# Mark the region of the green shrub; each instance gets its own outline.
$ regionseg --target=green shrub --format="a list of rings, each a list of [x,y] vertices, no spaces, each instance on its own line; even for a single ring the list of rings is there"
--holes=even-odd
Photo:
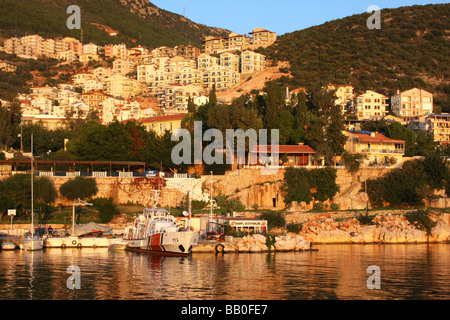
[[[276,242],[275,237],[276,236],[271,235],[267,235],[266,238],[266,245],[269,249],[274,246],[275,242]]]
[[[240,200],[235,198],[231,198],[222,194],[219,194],[215,199],[217,204],[221,209],[227,211],[225,212],[241,211],[245,210],[245,206]]]
[[[194,210],[200,210],[204,209],[208,204],[209,206],[209,201],[199,200],[192,200],[191,203],[191,208]]]
[[[120,213],[118,209],[114,203],[112,198],[97,198],[93,200],[92,199],[93,207],[96,208],[99,212],[99,218],[101,222],[102,223],[106,223],[111,221],[115,215],[119,214]]]
[[[288,224],[287,227],[287,231],[289,232],[296,233],[296,234],[300,232],[302,229],[302,225],[301,223],[297,223],[295,224]]]
[[[362,226],[363,225],[373,225],[374,223],[373,221],[376,215],[370,215],[367,213],[363,214],[358,214],[356,217],[356,218]]]
[[[266,213],[262,213],[259,217],[260,219],[267,220],[269,228],[284,227],[286,223],[285,217],[279,212],[264,212]]]
[[[302,168],[287,168],[284,174],[284,182],[282,187],[282,191],[285,203],[288,204],[292,203],[293,201],[310,203],[312,200],[325,201],[333,198],[339,190],[339,187],[336,183],[336,178],[337,176],[336,169],[328,168],[309,170]],[[314,194],[310,191],[314,189]]]
[[[406,213],[405,217],[409,223],[413,225],[418,229],[424,231],[426,231],[428,235],[430,235],[432,230],[436,225],[436,222],[433,222],[430,217],[430,212],[427,210],[420,209],[418,210]]]
[[[332,203],[331,206],[331,210],[335,211],[339,210],[339,205],[335,203]]]
[[[318,203],[314,203],[313,206],[313,210],[322,211],[323,211],[324,208],[324,204],[319,202]]]

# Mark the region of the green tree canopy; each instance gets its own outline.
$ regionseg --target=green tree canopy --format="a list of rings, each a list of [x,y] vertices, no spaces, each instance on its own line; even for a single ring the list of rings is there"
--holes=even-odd
[[[385,132],[388,137],[394,139],[405,140],[405,156],[409,157],[414,156],[415,150],[415,146],[416,138],[414,132],[410,129],[397,122],[394,122],[386,127]]]
[[[76,178],[68,181],[61,185],[59,189],[61,195],[67,199],[73,201],[79,198],[82,200],[84,199],[88,199],[93,196],[97,194],[98,190],[96,180],[91,178],[77,177]]]

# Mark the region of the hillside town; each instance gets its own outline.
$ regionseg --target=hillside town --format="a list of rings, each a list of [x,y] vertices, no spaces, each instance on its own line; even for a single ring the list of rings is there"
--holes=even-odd
[[[273,44],[276,40],[276,33],[257,27],[248,36],[231,33],[227,38],[205,37],[202,49],[191,45],[181,45],[173,48],[161,47],[151,50],[143,46],[127,48],[125,44],[112,44],[101,47],[93,43],[84,44],[77,39],[70,37],[46,39],[38,35],[8,38],[0,50],[25,59],[53,58],[58,60],[60,65],[82,63],[82,68],[72,76],[70,82],[54,86],[32,87],[30,94],[19,94],[23,123],[41,123],[45,128],[54,129],[63,127],[67,116],[84,119],[90,114],[97,116],[101,123],[106,125],[116,121],[137,121],[147,128],[156,130],[160,133],[167,129],[175,130],[180,127],[181,121],[187,113],[189,100],[197,107],[208,102],[208,93],[214,88],[219,91],[231,90],[256,72],[265,70],[269,63],[265,56],[252,50]],[[383,119],[393,122],[398,122],[414,130],[420,130],[433,134],[435,141],[441,144],[450,142],[450,114],[433,114],[433,94],[422,89],[412,88],[389,97],[371,90],[356,93],[353,85],[329,84],[326,90],[334,90],[336,97],[335,104],[340,105],[346,120],[346,130],[358,130],[363,122]],[[0,71],[14,72],[17,66],[9,61],[0,61]],[[285,97],[288,102],[292,94],[306,89],[301,88],[291,91],[287,89]],[[97,61],[110,61],[110,67],[94,66]],[[9,101],[2,101],[2,105],[8,105]]]
[[[60,65],[78,63],[84,64],[81,70],[72,76],[71,81],[54,87],[31,87],[31,94],[21,94],[18,98],[21,103],[22,116],[25,123],[42,123],[45,128],[54,129],[64,125],[62,121],[69,110],[81,119],[91,112],[98,116],[103,125],[116,121],[139,120],[186,113],[189,98],[196,105],[201,105],[207,102],[207,93],[214,85],[217,90],[225,90],[234,86],[253,73],[264,69],[266,65],[265,56],[233,44],[232,50],[212,54],[208,47],[209,39],[205,40],[204,52],[199,48],[189,45],[181,45],[174,48],[162,47],[151,50],[142,46],[127,48],[125,44],[100,46],[92,43],[82,44],[79,40],[69,37],[54,39],[45,39],[36,34],[19,38],[11,38],[4,41],[3,51],[25,59],[53,58],[58,60]],[[253,43],[259,46],[270,45],[275,40],[255,35]],[[17,69],[13,62],[1,61],[0,66],[2,71],[13,72]],[[109,60],[112,66],[90,68],[88,63]],[[259,29],[253,31],[258,34]]]

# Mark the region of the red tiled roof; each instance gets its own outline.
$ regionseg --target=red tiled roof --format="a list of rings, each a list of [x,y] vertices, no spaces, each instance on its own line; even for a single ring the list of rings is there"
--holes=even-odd
[[[311,153],[315,153],[316,151],[309,146],[307,145],[279,145],[278,148],[278,153],[280,154],[284,154],[284,153],[289,154],[298,153],[296,154]],[[261,146],[257,145],[252,149],[251,153],[254,153],[259,152]],[[271,150],[271,145],[267,145],[267,153],[272,153]]]
[[[365,142],[392,143],[405,143],[405,141],[404,140],[392,139],[380,133],[371,133],[375,135],[373,138],[370,134],[366,133],[357,133],[353,134],[355,135],[359,138],[361,142]]]

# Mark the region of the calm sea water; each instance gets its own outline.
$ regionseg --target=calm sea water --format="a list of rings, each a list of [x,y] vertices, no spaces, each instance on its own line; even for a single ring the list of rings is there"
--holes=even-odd
[[[36,252],[16,251],[0,251],[0,300],[183,300],[266,300],[371,299],[397,299],[401,300],[416,299],[450,299],[450,244],[412,244],[408,245],[320,245],[317,252],[253,253],[215,255],[207,253],[195,253],[189,257],[165,257],[142,255],[124,251],[114,251],[100,248],[66,249],[48,249]],[[381,289],[367,289],[366,281],[372,274],[367,272],[367,268],[373,264],[380,268]],[[67,289],[68,266],[78,266],[80,270],[80,289]]]

